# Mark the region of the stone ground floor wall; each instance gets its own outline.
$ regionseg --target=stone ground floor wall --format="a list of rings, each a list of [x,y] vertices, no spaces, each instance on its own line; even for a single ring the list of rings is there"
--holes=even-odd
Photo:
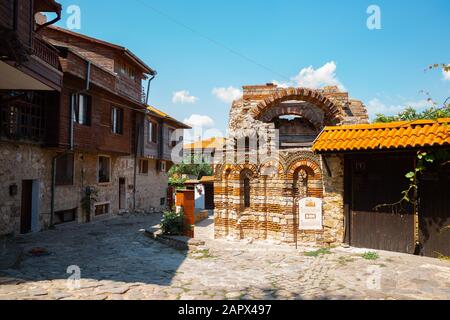
[[[149,212],[156,211],[161,211],[166,209],[167,204],[168,174],[165,172],[161,172],[157,170],[156,160],[149,160],[149,170],[148,174],[140,174],[138,173],[136,182],[137,186],[136,201],[136,207],[140,210]]]
[[[18,145],[2,143],[0,147],[0,236],[11,235],[16,235],[20,233],[22,199],[22,181],[27,180],[34,180],[36,188],[35,215],[35,222],[31,231],[38,231],[49,228],[50,223],[51,201],[51,176],[52,160],[57,152],[30,145]],[[57,186],[55,192],[55,212],[76,209],[76,222],[81,223],[100,218],[96,216],[93,208],[89,220],[81,205],[82,198],[86,187],[93,187],[99,192],[94,205],[109,204],[109,212],[105,215],[114,215],[127,211],[133,210],[134,162],[134,157],[120,157],[109,155],[111,162],[111,177],[109,183],[97,183],[98,154],[74,153],[74,181],[72,185],[62,186]],[[163,205],[161,199],[166,197],[168,181],[166,173],[158,173],[155,164],[151,161],[149,167],[149,173],[145,175],[137,174],[136,185],[136,210],[148,212],[159,211],[165,208],[165,199]],[[125,178],[125,194],[123,207],[119,208],[119,178]],[[10,189],[14,185],[17,189],[16,194],[11,194]]]
[[[215,197],[215,238],[230,237],[236,239],[245,239],[272,240],[292,244],[296,243],[328,245],[342,243],[344,235],[344,205],[343,201],[344,193],[344,166],[343,159],[336,157],[321,158],[309,151],[302,150],[282,151],[279,161],[255,165],[246,164],[234,165],[217,165],[216,170]],[[298,204],[299,200],[306,197],[314,197],[323,199],[323,231],[299,231],[298,226],[299,215]],[[250,208],[244,208],[242,173],[250,175]]]

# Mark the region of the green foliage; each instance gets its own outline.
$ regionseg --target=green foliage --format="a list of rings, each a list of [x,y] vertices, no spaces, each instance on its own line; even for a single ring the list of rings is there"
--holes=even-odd
[[[378,260],[380,258],[378,253],[376,252],[365,252],[362,256],[363,259],[370,260]]]
[[[98,201],[97,196],[98,198],[98,190],[93,187],[86,187],[83,193],[83,195],[81,201],[81,206],[83,210],[88,216],[91,215],[92,207],[94,203]]]
[[[167,211],[163,213],[163,218],[161,221],[161,227],[163,234],[168,235],[181,235],[183,234],[184,218],[184,214],[182,211],[178,213],[171,211]]]
[[[173,176],[169,177],[169,185],[176,188],[176,189],[180,189],[184,188],[184,184],[186,180],[187,179],[176,177],[178,176]]]
[[[321,248],[321,249],[314,251],[305,252],[304,255],[308,257],[316,257],[327,254],[331,254],[331,252],[329,248]]]
[[[405,177],[409,182],[409,187],[401,193],[401,198],[398,202],[391,204],[382,204],[375,207],[375,211],[383,207],[394,207],[399,206],[401,207],[404,202],[409,203],[413,203],[417,201],[416,196],[418,189],[418,181],[421,175],[431,167],[440,165],[442,166],[450,163],[450,153],[446,150],[439,150],[435,151],[419,151],[417,154],[417,159],[416,168],[412,171],[406,173]],[[441,118],[450,118],[450,105],[446,102],[450,99],[447,99],[441,108],[431,107],[420,112],[410,107],[407,108],[398,114],[393,116],[378,114],[373,122],[380,123],[387,123],[397,121],[433,120]],[[450,65],[442,64],[443,69],[447,71]],[[430,67],[430,69],[441,67],[438,63]],[[430,97],[428,101],[433,102]]]
[[[377,114],[374,123],[386,123],[398,121],[408,121],[423,120],[428,119],[430,120],[442,118],[450,118],[450,105],[446,104],[443,108],[432,107],[424,110],[420,112],[411,107],[408,107],[403,111],[396,115],[390,116],[385,115],[381,114]]]
[[[200,179],[204,176],[209,176],[213,175],[213,171],[212,167],[209,163],[205,163],[200,157],[193,156],[195,157],[189,157],[184,160],[183,163],[172,166],[168,173],[169,177],[178,178],[183,175],[192,175]]]

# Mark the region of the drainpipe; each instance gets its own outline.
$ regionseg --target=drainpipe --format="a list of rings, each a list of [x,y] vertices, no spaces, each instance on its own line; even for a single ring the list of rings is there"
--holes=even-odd
[[[86,84],[84,89],[76,92],[71,98],[70,113],[70,119],[69,150],[67,150],[61,154],[57,155],[52,158],[52,164],[51,195],[51,202],[50,225],[50,229],[54,229],[55,200],[56,186],[56,169],[57,159],[69,153],[73,153],[74,149],[74,109],[77,102],[79,101],[78,96],[82,93],[88,91],[90,88],[90,84],[91,62],[87,60],[86,79]]]
[[[150,86],[152,81],[156,76],[157,75],[156,70],[154,73],[148,81],[147,91],[146,96],[146,102],[145,100],[146,107],[148,104],[149,97],[150,91]]]
[[[140,148],[141,144],[141,138],[142,122],[139,120],[137,120],[136,129],[134,160],[133,185],[133,212],[137,211],[136,210],[136,202],[137,182],[137,178],[138,156],[138,149]],[[149,79],[148,82],[146,97],[145,102],[145,106],[147,109],[148,104],[149,96],[150,92],[150,88],[152,80],[156,77],[157,74],[155,70],[154,72]],[[147,112],[146,108],[144,119],[144,125],[146,118]]]
[[[135,142],[134,162],[133,183],[133,212],[137,211],[136,210],[136,203],[137,175],[138,150],[140,146],[141,125],[138,121],[137,126]]]

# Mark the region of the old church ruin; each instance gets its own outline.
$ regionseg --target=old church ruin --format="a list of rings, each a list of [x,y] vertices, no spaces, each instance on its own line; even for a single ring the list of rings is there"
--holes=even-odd
[[[303,88],[282,88],[272,84],[267,85],[245,86],[242,99],[233,102],[230,113],[229,134],[222,150],[216,151],[215,164],[215,237],[222,238],[272,240],[290,244],[299,243],[332,244],[341,243],[344,237],[344,192],[343,159],[339,156],[322,156],[315,154],[312,150],[313,143],[324,127],[332,125],[367,123],[368,119],[366,108],[361,101],[350,99],[348,92],[342,92],[336,87],[328,87],[318,90]],[[318,223],[308,226],[307,220],[301,220],[299,205],[303,205],[306,209],[314,207],[317,202],[320,206],[320,215],[309,214]]]

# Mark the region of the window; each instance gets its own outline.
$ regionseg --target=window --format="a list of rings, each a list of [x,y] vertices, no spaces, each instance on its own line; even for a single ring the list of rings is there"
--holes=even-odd
[[[0,135],[9,139],[35,141],[41,141],[45,138],[46,128],[46,108],[52,105],[53,101],[51,94],[28,91],[10,91],[0,93],[6,99],[0,99]]]
[[[98,165],[98,182],[101,183],[106,183],[110,182],[110,158],[105,156],[99,156]]]
[[[65,185],[73,185],[74,171],[74,155],[72,154],[59,155],[56,161],[56,185],[60,186]]]
[[[156,163],[156,167],[158,172],[166,172],[166,161],[158,160]]]
[[[173,129],[169,129],[169,147],[173,148],[174,147],[176,146],[177,142],[177,140],[175,134],[175,130]]]
[[[61,211],[55,212],[55,223],[56,225],[74,221],[76,220],[76,214],[77,210],[76,208],[74,209]]]
[[[243,209],[247,209],[251,207],[251,180],[252,172],[246,169],[241,174],[240,181],[241,179],[241,202]]]
[[[114,107],[112,107],[111,118],[112,123],[111,128],[112,126],[112,132],[115,134],[123,134],[123,124],[124,112],[122,108]]]
[[[120,64],[120,73],[123,75],[127,76],[129,79],[134,80],[137,78],[136,75],[136,70],[131,66],[130,65],[123,62],[121,63]]]
[[[157,135],[158,125],[155,123],[151,121],[149,121],[148,124],[148,142],[157,143]]]
[[[139,169],[140,174],[148,174],[149,165],[149,161],[147,160],[140,160],[140,164]]]
[[[160,206],[165,206],[166,202],[166,198],[160,198]]]
[[[95,216],[99,216],[107,214],[109,214],[109,203],[105,203],[107,204],[100,204],[95,206]]]
[[[244,180],[244,208],[249,208],[250,206],[250,179],[247,177],[245,177]]]
[[[91,124],[91,97],[87,95],[81,94],[77,95],[73,94],[71,96],[71,103],[73,103],[74,107],[73,112],[73,116],[74,122],[79,124],[81,125],[90,126]]]

